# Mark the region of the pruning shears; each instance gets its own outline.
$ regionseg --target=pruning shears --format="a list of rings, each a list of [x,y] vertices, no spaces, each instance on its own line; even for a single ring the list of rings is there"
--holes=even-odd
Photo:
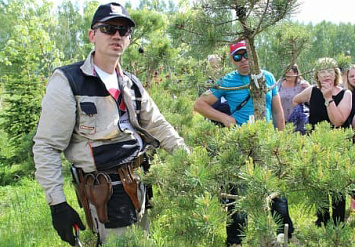
[[[75,237],[74,235],[75,239],[75,247],[83,247],[80,241],[79,236],[79,226],[76,224],[73,225],[75,232]]]

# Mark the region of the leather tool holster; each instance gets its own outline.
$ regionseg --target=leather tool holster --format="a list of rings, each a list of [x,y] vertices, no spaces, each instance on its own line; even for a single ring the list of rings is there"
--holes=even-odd
[[[89,201],[94,205],[100,222],[103,223],[107,223],[108,221],[107,204],[113,192],[112,184],[111,179],[106,173],[100,172],[96,172],[94,173],[86,174],[84,178],[85,188],[85,193]]]
[[[83,208],[85,213],[87,223],[91,231],[94,231],[92,217],[88,199],[85,192],[84,177],[84,173],[82,169],[73,167],[71,169],[73,177],[73,183],[77,197],[79,204],[79,206]]]
[[[134,166],[130,163],[126,164],[124,164],[119,167],[118,170],[119,175],[125,191],[130,198],[134,206],[138,213],[140,212],[141,208],[141,206],[138,197],[138,181],[136,176],[133,172]]]

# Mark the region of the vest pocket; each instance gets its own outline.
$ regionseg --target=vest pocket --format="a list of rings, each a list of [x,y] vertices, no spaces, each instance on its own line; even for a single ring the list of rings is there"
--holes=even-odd
[[[89,134],[91,135],[96,133],[96,119],[97,111],[95,103],[91,102],[80,102],[80,106],[79,121],[79,132],[83,134]]]

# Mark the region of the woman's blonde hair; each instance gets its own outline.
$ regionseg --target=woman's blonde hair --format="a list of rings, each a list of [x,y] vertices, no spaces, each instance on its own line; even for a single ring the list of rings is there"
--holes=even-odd
[[[322,70],[333,69],[334,69],[335,73],[334,87],[340,85],[341,79],[341,73],[339,68],[338,68],[336,60],[332,58],[326,57],[323,58],[321,58],[316,61],[314,69],[314,80],[316,81],[318,88],[321,88],[321,85],[318,79],[318,72]]]
[[[349,76],[350,70],[354,70],[353,69],[355,70],[355,64],[353,65],[351,65],[349,69],[347,71],[347,86],[350,91],[355,92],[355,86],[351,85],[349,82]]]

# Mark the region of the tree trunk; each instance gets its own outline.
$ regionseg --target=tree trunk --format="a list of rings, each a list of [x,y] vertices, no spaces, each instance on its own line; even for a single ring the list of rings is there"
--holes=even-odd
[[[266,95],[267,89],[264,75],[262,75],[259,67],[257,55],[254,43],[254,38],[247,37],[245,38],[248,53],[248,57],[250,69],[250,93],[253,100],[254,108],[254,116],[256,120],[260,120],[265,118],[265,109]],[[254,76],[259,76],[257,75],[261,75],[256,82],[254,80]]]
[[[261,73],[259,66],[259,64],[254,42],[254,31],[248,28],[248,24],[245,6],[241,6],[236,4],[235,10],[239,21],[243,30],[242,32],[244,36],[244,41],[245,39],[248,54],[248,58],[250,70],[250,93],[253,100],[254,110],[254,116],[255,120],[260,120],[265,118],[265,102],[266,100],[265,95],[267,91],[265,81],[265,77]],[[256,75],[258,78],[256,81]]]

